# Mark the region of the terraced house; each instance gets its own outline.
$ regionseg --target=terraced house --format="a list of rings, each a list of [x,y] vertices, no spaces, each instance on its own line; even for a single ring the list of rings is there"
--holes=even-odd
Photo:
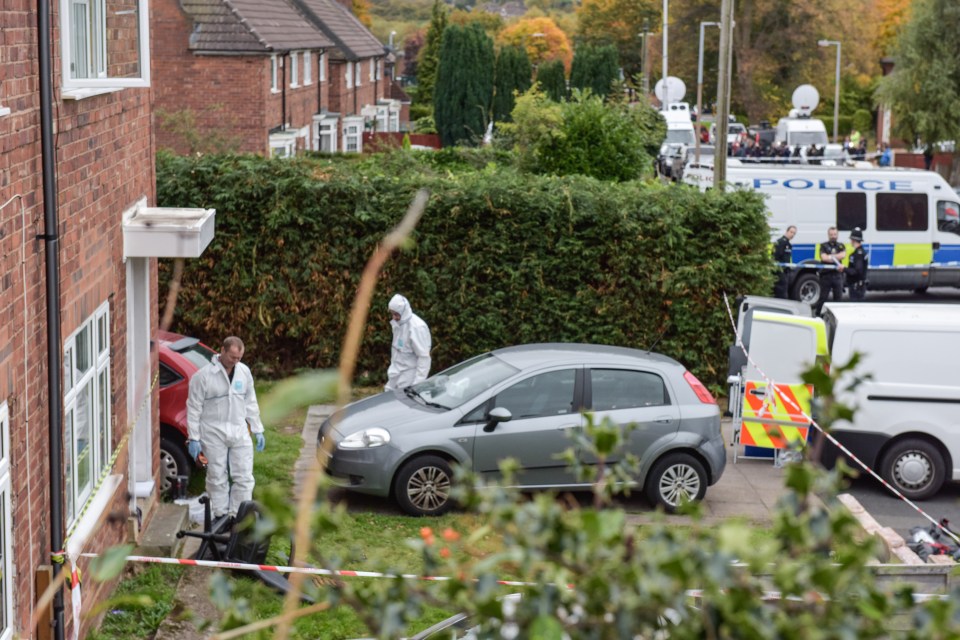
[[[158,502],[156,353],[152,346],[157,327],[157,256],[198,256],[212,237],[214,211],[154,208],[155,180],[147,0],[6,0],[0,10],[0,381],[0,638],[62,638],[82,634],[96,620],[84,616],[113,585],[88,580],[52,590],[56,595],[50,607],[37,604],[47,585],[77,569],[85,573],[90,560],[83,553],[98,553],[115,544],[137,538]]]
[[[154,28],[153,70],[156,101],[158,146],[182,153],[205,150],[233,150],[290,157],[302,150],[358,152],[363,148],[363,132],[399,131],[406,127],[408,106],[393,96],[392,79],[384,76],[387,49],[345,7],[332,0],[155,0],[152,5]]]

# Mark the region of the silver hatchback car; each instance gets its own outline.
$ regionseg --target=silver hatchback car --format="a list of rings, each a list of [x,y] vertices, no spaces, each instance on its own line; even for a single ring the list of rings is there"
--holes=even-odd
[[[519,462],[518,485],[525,489],[590,490],[590,486],[579,482],[559,454],[576,445],[570,436],[585,426],[584,414],[591,411],[598,422],[606,417],[622,425],[635,424],[624,447],[641,461],[635,483],[643,487],[650,502],[673,512],[683,500],[700,500],[721,475],[726,463],[718,406],[708,390],[682,365],[666,356],[627,348],[582,344],[536,344],[504,348],[475,357],[402,390],[385,392],[348,405],[321,425],[317,449],[323,455],[325,439],[332,439],[326,471],[338,485],[357,492],[393,498],[405,512],[415,515],[439,515],[451,507],[452,465],[461,464],[488,479],[498,479],[500,461],[510,456]],[[587,452],[579,452],[582,464],[596,463]]]

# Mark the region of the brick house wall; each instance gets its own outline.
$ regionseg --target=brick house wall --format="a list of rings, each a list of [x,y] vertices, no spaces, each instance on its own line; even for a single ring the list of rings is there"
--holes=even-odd
[[[0,106],[12,111],[0,117],[0,203],[11,201],[0,210],[0,257],[4,269],[0,275],[0,400],[8,403],[11,441],[12,521],[4,535],[12,536],[14,576],[5,576],[13,590],[15,624],[22,638],[35,636],[28,626],[36,599],[35,574],[39,566],[51,564],[47,367],[45,243],[35,237],[46,232],[43,219],[36,11],[33,0],[7,0],[0,15],[3,37],[0,41]],[[126,327],[126,268],[123,262],[122,213],[143,197],[155,201],[154,147],[151,128],[151,89],[129,89],[79,100],[60,100],[59,32],[55,27],[53,36],[55,141],[60,223],[61,333],[65,341],[100,304],[109,301],[110,319],[112,432],[114,448],[127,428]],[[124,484],[116,493],[108,509],[120,517],[104,524],[86,548],[93,553],[125,540],[128,506]],[[82,590],[86,609],[114,585],[86,581]],[[150,261],[150,296],[157,299],[156,261]],[[127,457],[124,452],[114,467],[117,473],[127,474]],[[157,413],[157,395],[153,393],[151,405],[154,425]],[[67,628],[71,627],[69,597],[65,597]],[[60,18],[55,10],[50,22],[58,28]]]
[[[330,73],[327,78],[329,84],[330,106],[328,110],[340,113],[341,117],[355,115],[359,115],[365,105],[374,105],[389,95],[389,80],[385,77],[381,60],[381,76],[379,80],[370,81],[370,63],[375,63],[376,58],[364,58],[359,61],[361,68],[360,78],[361,82],[359,88],[355,85],[348,88],[346,78],[347,60],[330,60]]]
[[[155,0],[151,4],[152,50],[152,79],[155,95],[157,146],[182,154],[196,151],[185,137],[170,130],[171,116],[178,122],[184,122],[184,111],[189,111],[194,122],[193,133],[208,143],[224,144],[227,149],[269,155],[269,132],[282,124],[284,94],[278,79],[278,91],[271,91],[271,55],[197,55],[188,49],[191,22],[176,0]],[[303,58],[298,51],[298,87],[291,87],[289,55],[278,54],[278,58],[287,65],[287,71],[279,70],[285,77],[286,123],[292,131],[309,127],[325,96],[319,84],[319,53],[314,51],[312,57],[312,83],[303,85]],[[297,144],[302,149],[306,138]]]

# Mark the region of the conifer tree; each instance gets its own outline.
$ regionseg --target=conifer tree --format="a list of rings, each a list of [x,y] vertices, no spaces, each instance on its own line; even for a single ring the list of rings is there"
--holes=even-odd
[[[545,95],[555,102],[561,102],[566,99],[567,91],[566,79],[564,66],[561,60],[557,59],[542,63],[537,70],[536,79]]]
[[[496,61],[494,85],[493,108],[493,122],[508,122],[515,103],[515,92],[522,93],[531,87],[531,65],[526,52],[523,48],[515,46],[503,46],[500,51]]]
[[[571,89],[589,90],[595,95],[605,98],[609,95],[615,82],[619,77],[618,55],[615,47],[611,45],[600,46],[588,45],[580,45],[575,51],[571,69],[570,82]]]
[[[442,0],[435,0],[433,5],[430,23],[426,33],[424,45],[420,50],[418,57],[417,74],[417,101],[422,104],[432,105],[437,74],[442,36],[447,24],[447,11]]]
[[[440,62],[434,94],[434,111],[437,130],[444,146],[481,141],[489,120],[493,89],[494,59],[493,42],[478,23],[472,23],[465,26],[451,24],[444,31],[440,52]]]

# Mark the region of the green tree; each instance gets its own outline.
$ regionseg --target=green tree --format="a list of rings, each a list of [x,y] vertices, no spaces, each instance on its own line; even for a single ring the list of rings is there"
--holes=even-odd
[[[570,76],[570,83],[571,89],[589,90],[595,95],[602,97],[608,96],[614,88],[614,84],[619,78],[618,54],[616,48],[612,45],[597,46],[586,44],[576,48],[572,64]]]
[[[641,41],[638,35],[642,32],[645,22],[654,33],[661,15],[661,2],[657,0],[583,0],[577,11],[578,21],[578,47],[585,43],[599,46],[612,45],[618,50],[618,57],[628,78],[642,72],[641,64],[642,60]],[[673,2],[669,10],[674,11]],[[670,41],[674,43],[672,31]]]
[[[444,31],[440,53],[440,62],[434,94],[434,109],[436,124],[443,145],[447,146],[474,141],[481,139],[489,121],[489,112],[493,91],[494,56],[493,43],[479,24],[474,23],[464,26],[450,24]]]
[[[510,120],[511,113],[515,105],[515,92],[523,93],[531,87],[531,66],[525,50],[520,47],[512,46],[506,46],[501,49],[497,57],[495,72],[493,104],[493,121],[498,122],[506,122]]]
[[[570,100],[558,105],[550,101],[539,91],[533,90],[519,99],[513,115],[515,125],[512,132],[522,167],[535,172],[560,175],[581,174],[604,180],[618,181],[633,180],[649,173],[654,155],[665,134],[665,123],[650,106],[629,106],[621,102],[604,103],[600,97],[575,89]]]
[[[960,7],[955,0],[917,0],[912,6],[912,14],[903,31],[897,44],[896,65],[892,73],[882,80],[877,95],[879,101],[890,106],[894,114],[895,131],[908,140],[918,138],[925,143],[933,143],[943,140],[960,140],[960,58],[956,55],[960,44]]]
[[[567,86],[564,66],[562,60],[550,60],[540,65],[537,70],[536,75],[536,79],[539,84],[541,89],[546,95],[550,99],[556,102],[560,102],[566,99],[567,93]]]
[[[424,45],[419,50],[417,70],[417,89],[416,94],[418,102],[425,105],[432,105],[434,92],[439,64],[440,51],[443,34],[447,25],[447,11],[442,0],[435,0],[432,10],[430,23],[426,33]]]

